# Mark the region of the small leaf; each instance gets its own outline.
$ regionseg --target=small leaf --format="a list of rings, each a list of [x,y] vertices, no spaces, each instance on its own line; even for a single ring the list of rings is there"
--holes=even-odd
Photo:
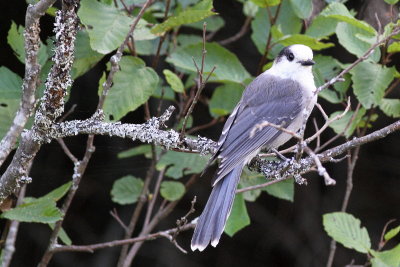
[[[293,202],[294,198],[294,180],[292,179],[287,179],[274,184],[268,186],[263,189],[265,191],[269,194],[277,198]]]
[[[140,145],[131,149],[126,150],[119,153],[118,154],[118,158],[121,159],[135,156],[144,154],[148,154],[151,153],[151,146],[149,145]]]
[[[387,50],[389,54],[390,53],[395,53],[400,52],[400,42],[394,42],[390,44]]]
[[[372,264],[372,267],[396,267],[400,266],[400,244],[397,245],[397,246],[390,250],[388,250],[380,252],[371,251],[371,254],[375,257],[371,260]]]
[[[228,83],[223,85],[216,88],[210,100],[209,105],[210,112],[213,117],[217,117],[224,116],[230,114],[241,98],[244,89],[243,85],[236,83]]]
[[[384,0],[385,2],[391,5],[393,5],[398,4],[396,3],[400,0]]]
[[[157,74],[151,67],[146,67],[144,62],[141,59],[129,56],[122,56],[120,63],[121,70],[116,73],[114,77],[112,86],[105,101],[104,107],[104,111],[107,116],[107,119],[114,120],[119,120],[129,112],[134,110],[146,102],[156,89],[159,79]]]
[[[61,199],[69,190],[72,184],[72,182],[68,182],[55,189],[43,196],[37,199],[37,201],[46,200],[50,200],[55,202]]]
[[[400,117],[400,99],[391,99],[383,98],[380,104],[379,105],[380,109],[388,116],[390,116],[396,118]]]
[[[181,80],[176,74],[171,71],[167,69],[163,70],[163,72],[168,83],[174,91],[178,93],[182,93],[184,92],[184,88],[183,84]]]
[[[385,241],[388,241],[397,235],[400,231],[400,226],[398,226],[394,228],[387,232],[384,236]]]
[[[111,191],[112,201],[119,204],[123,205],[136,203],[140,195],[143,187],[143,181],[140,179],[130,175],[117,179],[114,183]]]
[[[66,245],[71,245],[72,243],[71,239],[69,237],[63,228],[61,226],[60,232],[59,230],[58,238]],[[49,227],[53,230],[55,225],[55,223],[48,223]]]
[[[62,214],[60,210],[56,206],[56,202],[49,199],[41,200],[34,200],[28,203],[21,204],[15,208],[2,213],[0,216],[1,218],[5,218],[11,220],[16,220],[22,222],[47,223],[54,223],[62,218]]]
[[[276,5],[280,4],[281,0],[250,0],[258,6],[262,8],[264,8],[272,6],[276,6]]]
[[[352,135],[357,127],[361,121],[366,112],[365,108],[361,108],[357,113],[355,116],[353,111],[349,111],[340,119],[333,122],[329,125],[334,131],[335,133],[340,134],[344,131],[344,135],[348,138]],[[337,111],[330,115],[330,119],[331,119],[336,116],[343,113],[343,111]],[[349,121],[352,120],[351,122]]]
[[[325,231],[336,241],[340,243],[347,248],[354,249],[362,253],[368,253],[371,248],[371,244],[369,236],[367,231],[364,227],[360,228],[360,221],[350,214],[342,212],[336,212],[323,215],[323,223]]]
[[[169,167],[165,175],[172,178],[178,179],[187,174],[199,173],[203,170],[206,165],[208,158],[197,154],[176,152],[174,151],[167,151],[160,159],[156,166],[157,170],[161,170],[167,167]]]
[[[290,0],[290,2],[292,6],[292,8],[298,17],[302,19],[306,19],[309,18],[313,9],[313,5],[312,0]]]
[[[185,191],[185,187],[181,182],[173,181],[165,181],[161,183],[161,186],[160,193],[163,198],[169,201],[173,201],[178,200],[184,195]]]
[[[388,68],[384,66],[377,64],[369,62],[362,62],[350,71],[352,75],[353,82],[354,92],[361,104],[367,109],[371,108],[373,106],[378,106],[384,97],[384,93],[394,77],[395,71],[395,67]]]
[[[224,230],[227,235],[231,237],[237,232],[242,229],[246,226],[250,224],[250,219],[247,210],[245,202],[242,194],[237,194],[234,201],[231,212],[229,216]]]

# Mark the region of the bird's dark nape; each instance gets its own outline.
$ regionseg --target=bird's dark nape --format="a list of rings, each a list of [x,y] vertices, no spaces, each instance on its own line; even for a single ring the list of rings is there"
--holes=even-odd
[[[215,247],[217,245],[222,234],[227,220],[233,204],[236,190],[240,177],[242,171],[243,165],[240,165],[236,167],[215,185],[204,209],[197,223],[191,242],[191,249],[193,250],[199,249],[199,251],[203,251],[211,241],[211,245]]]

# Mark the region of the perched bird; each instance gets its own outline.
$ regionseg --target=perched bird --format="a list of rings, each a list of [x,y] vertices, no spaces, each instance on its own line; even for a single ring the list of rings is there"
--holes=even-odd
[[[218,243],[223,231],[234,201],[235,193],[243,167],[263,148],[270,150],[277,148],[289,140],[293,136],[283,132],[276,127],[267,126],[257,130],[253,130],[256,125],[265,122],[275,124],[294,132],[298,132],[306,118],[305,111],[313,108],[317,100],[316,89],[312,72],[313,58],[313,52],[308,46],[296,44],[284,48],[274,60],[272,67],[254,79],[246,88],[241,99],[226,122],[218,142],[218,147],[217,151],[210,160],[209,164],[215,160],[220,158],[220,164],[212,183],[213,189],[203,212],[198,220],[191,242],[191,249],[202,251],[210,244],[215,247]]]

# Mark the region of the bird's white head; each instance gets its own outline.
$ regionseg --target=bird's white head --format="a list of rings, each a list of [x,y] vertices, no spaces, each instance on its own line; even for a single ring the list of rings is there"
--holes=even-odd
[[[268,72],[271,74],[279,76],[283,78],[293,78],[295,79],[304,75],[312,75],[312,67],[315,63],[313,60],[313,53],[311,49],[307,46],[299,44],[295,44],[284,48],[278,55],[275,59],[272,67]]]

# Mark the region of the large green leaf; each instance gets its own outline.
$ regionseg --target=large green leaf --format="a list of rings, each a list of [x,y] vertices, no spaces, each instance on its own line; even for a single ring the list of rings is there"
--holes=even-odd
[[[367,109],[373,106],[378,106],[381,102],[384,96],[385,91],[393,79],[396,71],[394,67],[388,68],[384,66],[370,62],[362,62],[350,71],[352,75],[353,84],[354,92],[361,104]]]
[[[169,18],[164,22],[153,27],[150,31],[154,34],[161,34],[173,28],[184,24],[188,24],[202,20],[208,17],[217,14],[212,11],[213,7],[212,0],[203,0],[196,5],[181,12],[177,15]]]
[[[360,228],[360,221],[351,215],[343,212],[333,212],[335,213],[323,214],[323,223],[325,231],[336,241],[340,243],[344,246],[348,248],[354,249],[362,253],[368,253],[371,248],[371,244],[369,236],[367,231],[364,227]]]
[[[325,43],[321,42],[315,38],[312,37],[307,35],[299,34],[295,34],[291,35],[287,35],[277,40],[277,42],[285,46],[287,46],[295,44],[302,44],[310,47],[311,49],[316,50],[320,50],[328,48],[334,46],[334,44],[332,43]]]
[[[24,27],[22,26],[17,26],[13,20],[9,31],[7,37],[7,41],[13,50],[16,56],[20,62],[25,63],[25,58],[24,37],[23,35],[24,31]],[[38,60],[39,64],[43,66],[47,60],[48,58],[47,49],[46,45],[44,45],[40,40],[40,47],[38,53]]]
[[[335,33],[336,27],[338,22],[339,21],[335,19],[319,15],[318,16],[314,18],[311,24],[307,29],[305,34],[306,34],[315,38],[320,38],[327,37]]]
[[[239,101],[242,95],[244,88],[241,84],[233,83],[228,83],[223,85],[216,88],[213,94],[209,103],[209,109],[212,116],[217,117],[224,116],[230,114]]]
[[[129,112],[134,110],[146,102],[155,90],[158,84],[159,78],[156,72],[151,67],[146,67],[144,62],[140,59],[129,56],[125,56],[121,58],[120,65],[121,70],[116,73],[113,80],[113,84],[109,92],[104,105],[104,111],[108,119],[116,120],[120,119]]]
[[[81,21],[87,28],[89,35],[92,49],[102,54],[106,54],[112,51],[121,45],[127,34],[134,19],[129,17],[122,11],[112,5],[103,4],[94,0],[81,0],[78,12]],[[135,40],[147,40],[156,38],[156,36],[150,33],[150,29],[147,27],[147,23],[145,20],[141,19],[136,27],[133,36]]]
[[[400,99],[390,99],[384,98],[380,101],[382,102],[379,104],[380,109],[388,116],[390,116],[396,118],[400,117]]]
[[[360,108],[355,116],[353,111],[349,111],[340,119],[333,122],[329,125],[334,131],[335,133],[340,134],[344,132],[344,134],[347,138],[351,136],[361,121],[366,112],[365,108]],[[337,111],[330,115],[330,119],[338,115],[343,113],[343,111]]]
[[[163,198],[170,201],[174,201],[178,200],[184,195],[185,191],[185,187],[181,182],[173,181],[165,181],[161,183],[160,193]]]
[[[117,179],[114,183],[111,191],[112,201],[119,204],[123,205],[130,204],[137,202],[143,188],[143,181],[140,179],[130,175]]]
[[[84,74],[100,61],[103,55],[93,50],[90,46],[90,42],[88,33],[85,29],[81,31],[78,31],[75,42],[75,60],[73,65],[71,77],[74,79]]]
[[[231,212],[229,216],[224,230],[226,234],[232,237],[235,233],[242,229],[246,226],[250,224],[250,220],[245,203],[244,198],[242,194],[237,194],[235,198]]]
[[[292,202],[293,202],[294,198],[294,180],[292,179],[287,179],[274,184],[268,186],[263,189],[265,191],[269,194],[275,197]]]
[[[371,254],[375,257],[371,260],[372,264],[372,267],[399,267],[400,265],[400,244],[389,250],[379,252],[371,251]]]
[[[213,32],[217,31],[222,28],[225,24],[224,20],[219,16],[210,16],[212,17],[207,17],[207,18],[200,21],[185,25],[187,27],[203,30],[203,27],[204,21],[207,25],[206,30],[209,31]],[[198,36],[198,37],[202,38],[199,36]]]
[[[216,43],[207,43],[206,48],[207,52],[204,67],[205,74],[209,73],[214,66],[217,66],[213,74],[213,80],[218,81],[231,81],[240,83],[251,76],[249,74],[235,55],[223,47]],[[202,55],[202,43],[198,43],[193,45],[189,45],[182,48],[178,49],[168,57],[167,62],[168,62],[178,67],[188,71],[196,72],[196,68],[193,62],[193,57],[199,67],[200,67]]]
[[[160,159],[156,166],[157,170],[161,170],[167,167],[169,167],[166,173],[165,172],[166,176],[176,179],[180,179],[183,175],[195,173],[199,173],[203,170],[207,163],[209,157],[201,156],[198,154],[190,153],[186,153],[171,151],[167,151]]]
[[[292,6],[292,8],[298,17],[302,19],[306,19],[310,17],[313,7],[313,5],[312,0],[290,0],[290,2]]]

